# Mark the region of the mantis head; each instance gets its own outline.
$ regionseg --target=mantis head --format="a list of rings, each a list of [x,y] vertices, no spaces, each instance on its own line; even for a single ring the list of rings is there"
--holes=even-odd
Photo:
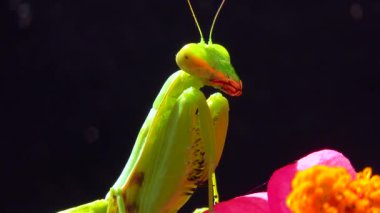
[[[194,12],[191,5],[190,0],[187,0],[188,4],[196,25],[200,34],[201,39],[200,43],[191,43],[184,46],[176,55],[176,61],[180,69],[202,80],[205,84],[218,89],[231,96],[240,96],[242,93],[242,83],[231,64],[229,54],[225,47],[221,45],[212,43],[212,32],[218,15],[225,1],[223,0],[218,9],[215,15],[210,29],[209,40],[207,44],[204,41],[202,32]]]
[[[177,53],[176,58],[177,65],[184,71],[192,75],[197,77],[202,80],[205,84],[211,86],[220,90],[229,95],[234,96],[240,96],[242,92],[242,83],[230,62],[230,57],[228,52],[222,45],[209,43],[207,44],[201,41],[200,43],[191,43],[186,45]]]

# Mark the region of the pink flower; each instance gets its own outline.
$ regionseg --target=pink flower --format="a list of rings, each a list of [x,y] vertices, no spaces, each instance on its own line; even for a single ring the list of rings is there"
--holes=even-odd
[[[316,165],[323,165],[333,167],[344,167],[353,178],[356,176],[356,172],[347,158],[337,151],[326,149],[312,153],[291,164],[285,166],[275,171],[271,177],[268,184],[267,192],[256,193],[237,197],[230,200],[219,203],[214,208],[216,213],[248,212],[263,213],[290,213],[290,211],[286,204],[286,199],[291,191],[291,183],[297,171],[301,171]]]

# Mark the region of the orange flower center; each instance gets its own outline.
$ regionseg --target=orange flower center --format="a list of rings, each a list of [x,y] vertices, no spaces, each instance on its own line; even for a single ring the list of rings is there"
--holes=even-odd
[[[345,168],[341,167],[331,167],[319,165],[298,172],[292,182],[292,191],[288,196],[286,201],[287,205],[293,213],[376,213],[380,213],[380,176],[376,175],[372,176],[372,169],[369,167],[365,168],[362,172],[357,173],[356,178],[352,180],[351,176]]]

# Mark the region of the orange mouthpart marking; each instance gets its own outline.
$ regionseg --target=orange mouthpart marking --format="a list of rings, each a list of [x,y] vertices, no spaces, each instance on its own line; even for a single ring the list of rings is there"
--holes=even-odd
[[[210,66],[206,61],[202,59],[197,57],[193,57],[193,63],[195,67],[201,67],[209,71],[211,77],[212,75],[213,77],[214,78],[209,81],[211,86],[216,86],[222,90],[222,91],[231,96],[240,96],[242,93],[242,81],[238,82],[230,79],[225,75],[221,72]]]

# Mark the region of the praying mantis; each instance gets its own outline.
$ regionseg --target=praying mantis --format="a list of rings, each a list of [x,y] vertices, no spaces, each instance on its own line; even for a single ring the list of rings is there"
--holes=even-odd
[[[208,180],[208,193],[209,201],[208,206],[212,212],[212,207],[218,200],[218,195],[216,187],[215,170],[221,157],[227,132],[229,107],[227,99],[220,93],[214,93],[206,100],[205,96],[199,89],[204,86],[211,86],[231,96],[240,96],[242,92],[242,82],[231,65],[229,53],[222,45],[214,44],[211,38],[216,19],[225,1],[222,1],[214,17],[211,27],[208,42],[204,41],[203,34],[189,0],[187,0],[188,4],[201,38],[201,42],[187,44],[176,54],[176,62],[180,69],[168,78],[161,89],[138,135],[130,156],[121,174],[104,199],[70,209],[62,212],[94,212],[123,213],[136,212],[141,213],[164,212],[177,212],[187,201],[199,185]]]

